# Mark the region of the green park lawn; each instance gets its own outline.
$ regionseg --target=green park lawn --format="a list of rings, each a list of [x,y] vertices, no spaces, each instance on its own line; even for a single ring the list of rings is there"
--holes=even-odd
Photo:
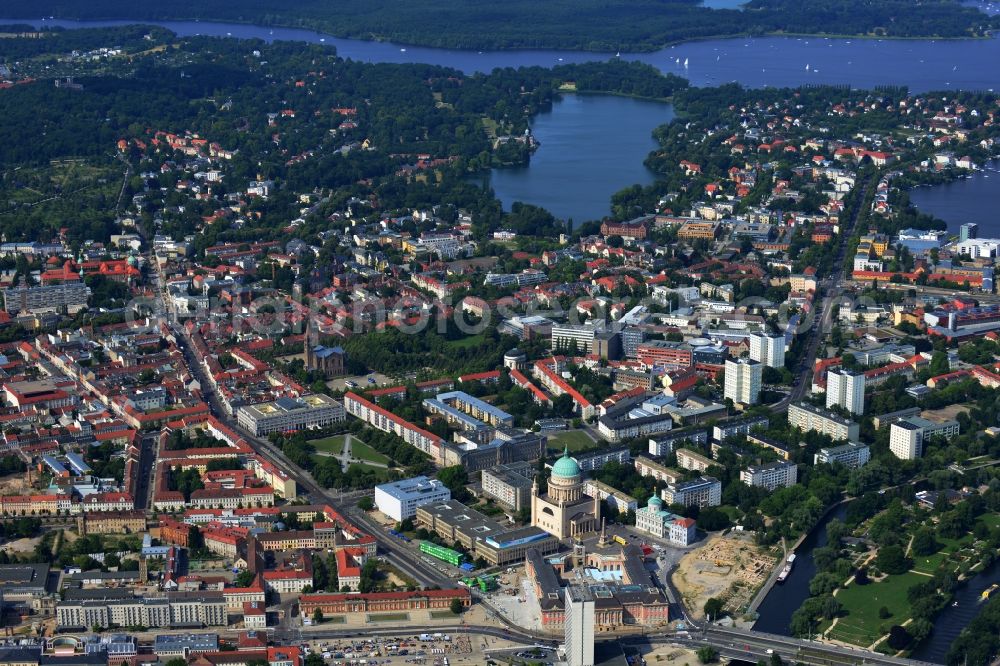
[[[569,430],[548,436],[548,449],[561,451],[565,446],[572,452],[592,447],[596,444],[585,432],[578,430]]]
[[[335,436],[309,441],[308,443],[314,447],[316,451],[338,455],[342,452],[346,435],[337,435]]]
[[[912,572],[890,576],[882,581],[861,586],[853,583],[837,592],[836,599],[842,604],[843,610],[837,624],[829,634],[830,638],[861,646],[869,646],[881,636],[880,627],[887,624],[902,624],[909,616],[910,606],[907,596],[907,590],[916,584],[926,582],[928,577]],[[890,611],[891,617],[884,619],[879,618],[878,611],[884,606]]]
[[[446,346],[450,349],[474,348],[480,345],[484,342],[485,336],[481,334],[478,334],[455,340],[450,340],[446,342]]]
[[[383,454],[377,451],[367,444],[353,437],[351,444],[352,455],[357,459],[373,463],[389,464],[389,458]]]

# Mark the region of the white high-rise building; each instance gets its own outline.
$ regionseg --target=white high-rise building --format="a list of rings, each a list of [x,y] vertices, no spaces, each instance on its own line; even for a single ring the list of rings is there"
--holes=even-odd
[[[889,443],[891,452],[899,458],[906,460],[913,460],[921,457],[923,450],[923,439],[924,431],[921,426],[904,419],[891,424]]]
[[[831,369],[827,375],[826,405],[828,409],[835,405],[842,407],[852,414],[864,414],[865,377],[863,373],[842,369]]]
[[[763,332],[750,334],[750,358],[761,363],[767,367],[780,368],[785,366],[785,335]]]
[[[760,362],[747,358],[742,358],[735,360],[725,360],[724,397],[730,399],[735,403],[750,405],[758,403],[761,388],[763,367]]]
[[[565,612],[564,635],[567,666],[595,666],[594,648],[595,616],[595,600],[589,588],[571,585],[565,588]]]

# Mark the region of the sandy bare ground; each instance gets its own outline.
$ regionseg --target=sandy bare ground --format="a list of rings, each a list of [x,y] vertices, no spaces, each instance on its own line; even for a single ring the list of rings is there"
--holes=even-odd
[[[738,613],[749,603],[757,589],[766,581],[776,562],[776,557],[756,546],[749,535],[732,534],[713,536],[702,546],[686,554],[681,560],[672,577],[673,582],[683,599],[686,607],[697,618],[702,618],[704,604],[710,597],[724,600],[726,609]]]

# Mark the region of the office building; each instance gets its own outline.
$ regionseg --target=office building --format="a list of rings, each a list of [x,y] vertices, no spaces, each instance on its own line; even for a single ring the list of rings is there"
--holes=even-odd
[[[763,465],[752,465],[741,471],[740,480],[747,485],[757,487],[763,487],[770,491],[774,490],[779,487],[791,487],[797,483],[797,466],[794,462],[777,461]]]
[[[579,353],[584,355],[592,353],[595,337],[599,329],[599,324],[583,324],[579,325],[567,324],[557,324],[552,326],[551,333],[551,346],[553,350]]]
[[[703,508],[709,506],[717,506],[721,504],[721,482],[713,477],[704,476],[687,482],[670,483],[662,490],[661,495],[666,504],[678,504],[688,506],[698,506]]]
[[[595,638],[594,634],[595,624],[595,599],[590,589],[584,586],[571,586],[564,588],[565,598],[565,617],[564,634],[567,666],[595,666],[594,646]]]
[[[376,507],[384,514],[399,522],[414,516],[418,507],[434,502],[445,502],[451,499],[451,491],[439,481],[429,479],[424,475],[405,480],[376,486],[374,499]]]
[[[16,606],[30,609],[34,602],[47,594],[47,586],[50,568],[49,563],[25,563],[23,564],[10,564],[0,565],[0,602],[8,607]]]
[[[759,362],[748,358],[741,358],[736,360],[727,359],[725,363],[724,397],[737,404],[750,405],[758,404],[761,386],[763,365]]]
[[[750,358],[767,367],[778,368],[785,367],[785,335],[762,332],[750,334]]]
[[[865,465],[870,459],[870,449],[867,445],[856,442],[849,442],[840,446],[821,448],[814,456],[814,464],[830,464],[839,463],[849,468],[859,468]]]
[[[154,640],[152,651],[157,657],[168,659],[172,657],[186,658],[201,653],[218,651],[219,647],[218,635],[213,633],[203,634],[179,634],[157,635]]]
[[[493,519],[455,500],[420,506],[416,511],[415,522],[442,537],[446,543],[458,543],[468,550],[470,559],[481,557],[491,566],[503,566],[522,561],[529,550],[535,549],[544,554],[555,553],[559,548],[559,540],[538,526],[514,527],[502,525]]]
[[[859,436],[859,424],[834,413],[822,410],[807,403],[789,404],[788,415],[789,424],[803,431],[815,431],[828,435],[835,440],[847,440],[856,441]]]
[[[273,433],[326,427],[345,420],[346,416],[343,404],[323,394],[309,394],[296,399],[284,397],[272,402],[262,403],[240,407],[237,413],[237,420],[240,426],[257,436],[264,436]]]
[[[853,414],[864,414],[865,373],[838,368],[828,370],[827,377],[826,408],[838,406]]]

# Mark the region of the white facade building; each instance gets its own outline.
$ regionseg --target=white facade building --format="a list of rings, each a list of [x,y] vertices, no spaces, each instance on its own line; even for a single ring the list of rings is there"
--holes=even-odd
[[[376,507],[384,514],[399,522],[414,516],[417,508],[426,504],[451,500],[450,490],[437,480],[431,480],[424,476],[419,476],[409,479],[376,486],[374,499]]]
[[[789,424],[803,431],[815,431],[828,435],[835,440],[858,440],[860,429],[859,424],[834,413],[821,410],[807,403],[789,405],[788,414]]]
[[[579,325],[567,324],[558,324],[552,326],[551,335],[551,346],[553,350],[571,350],[575,348],[580,354],[590,354],[593,348],[593,344],[599,327],[594,324],[583,324]]]
[[[724,397],[738,404],[751,405],[758,403],[761,387],[763,366],[760,362],[746,358],[725,361]]]
[[[703,476],[694,480],[678,483],[670,483],[661,492],[662,499],[668,504],[679,504],[687,506],[692,506],[696,505],[703,508],[709,506],[717,506],[721,504],[721,482],[713,477]]]
[[[923,428],[906,420],[902,420],[891,425],[889,442],[892,453],[902,460],[913,460],[921,457],[923,452]]]
[[[594,666],[595,662],[594,638],[595,626],[595,600],[589,588],[582,586],[567,586],[565,590],[565,615],[564,634],[567,666]]]
[[[823,448],[814,454],[814,464],[830,464],[839,463],[849,468],[859,468],[865,465],[870,459],[870,449],[867,445],[856,442],[849,442],[840,446]]]
[[[864,410],[865,377],[863,373],[842,369],[831,369],[827,375],[826,407],[829,408],[836,405],[841,407],[853,414],[863,414]]]
[[[763,465],[753,465],[740,472],[740,480],[747,485],[757,487],[763,487],[770,491],[774,490],[779,487],[791,487],[797,483],[797,466],[794,462],[782,461],[777,461]]]
[[[324,427],[346,420],[346,412],[343,404],[323,394],[312,394],[296,399],[286,397],[270,402],[240,407],[237,413],[237,420],[240,426],[257,436],[264,436],[271,433]]]
[[[777,368],[785,367],[785,338],[782,334],[763,333],[751,333],[750,338],[750,358],[768,367]]]

